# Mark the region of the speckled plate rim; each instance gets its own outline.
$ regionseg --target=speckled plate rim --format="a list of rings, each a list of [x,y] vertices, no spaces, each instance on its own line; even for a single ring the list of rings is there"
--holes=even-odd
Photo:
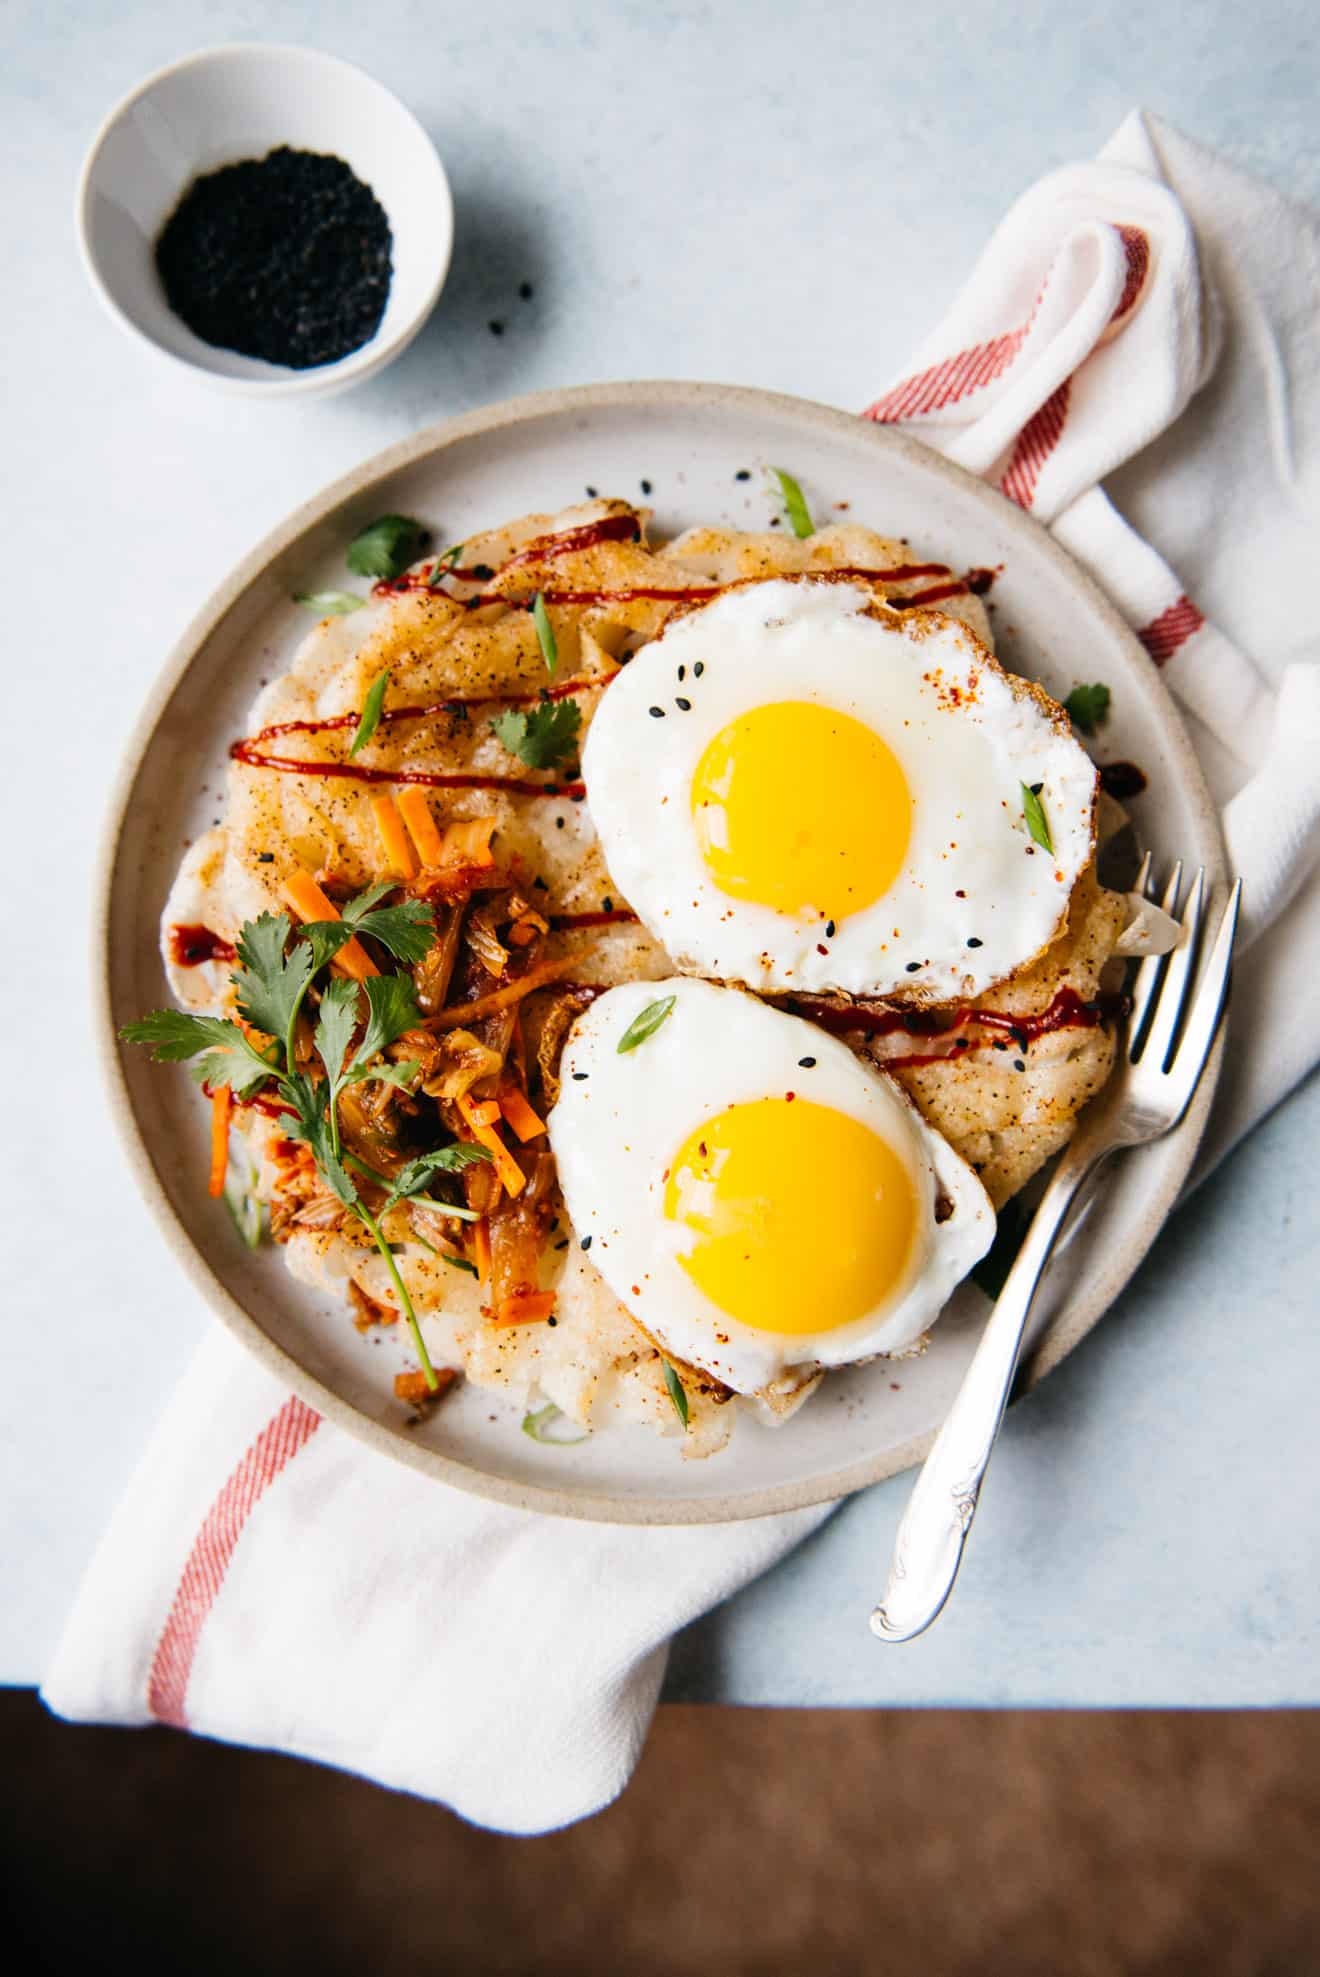
[[[134,786],[171,698],[220,622],[272,563],[341,506],[389,475],[462,441],[525,421],[573,413],[703,407],[716,417],[723,405],[796,419],[855,441],[859,429],[871,431],[877,448],[894,450],[995,508],[1000,525],[1032,535],[1034,550],[1052,560],[1145,669],[1177,780],[1215,856],[1206,863],[1211,896],[1226,886],[1228,863],[1218,816],[1177,708],[1148,656],[1103,591],[1037,522],[980,480],[908,437],[813,401],[751,388],[703,382],[638,381],[564,388],[508,399],[433,425],[373,456],[304,503],[244,557],[189,624],[167,658],[129,738],[107,813],[93,885],[93,985],[95,1048],[114,1120],[136,1185],[174,1257],[209,1308],[269,1373],[329,1420],[376,1453],[464,1491],[515,1507],[582,1521],[642,1525],[682,1525],[739,1521],[835,1501],[921,1461],[933,1438],[933,1430],[833,1471],[797,1481],[714,1497],[665,1499],[560,1490],[494,1475],[390,1432],[308,1372],[257,1324],[205,1261],[173,1208],[136,1119],[114,1030],[111,979],[112,910],[115,872]],[[1020,1390],[1027,1391],[1063,1360],[1091,1330],[1135,1273],[1179,1196],[1206,1124],[1223,1057],[1222,1033],[1188,1113],[1173,1136],[1177,1153],[1127,1229],[1050,1326],[1024,1367]]]

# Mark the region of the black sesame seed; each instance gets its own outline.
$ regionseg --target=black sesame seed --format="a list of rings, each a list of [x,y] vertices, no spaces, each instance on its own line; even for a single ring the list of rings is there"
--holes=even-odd
[[[1033,794],[1039,796],[1043,786],[1043,782],[1038,782],[1030,786]]]
[[[587,486],[585,491],[588,497],[592,499],[598,498],[598,491],[595,487]]]
[[[832,939],[836,931],[836,925],[835,920],[831,919],[826,922],[825,933],[827,939]]]
[[[678,709],[682,711],[691,711],[692,702],[688,699],[680,696],[675,698],[675,704]]]
[[[996,1050],[1002,1052],[1007,1050],[1009,1046],[1005,1040],[996,1039],[992,1041],[992,1047]]]
[[[743,469],[737,471],[735,475],[736,480],[742,482],[750,480],[751,476],[750,470]]]
[[[565,1250],[569,1245],[569,1239],[565,1237],[554,1244],[555,1251],[560,1251]]]
[[[547,1317],[546,1322],[549,1327],[557,1327],[558,1321],[556,1316],[552,1314]]]
[[[652,718],[664,718],[664,709],[658,706],[653,705],[647,710]]]
[[[532,283],[528,281],[523,281],[519,286],[519,298],[525,301],[533,299],[534,289]]]
[[[533,886],[544,891],[548,889],[547,884],[541,876],[537,875],[533,881]]]
[[[817,1061],[814,1056],[806,1056],[798,1060],[799,1068],[812,1068],[816,1065]]]
[[[611,897],[607,896],[602,900],[602,910],[608,913],[613,911],[613,901]]]
[[[581,1072],[576,1072],[571,1074],[573,1081],[587,1081],[589,1074]]]
[[[699,661],[694,664],[693,670],[694,678],[700,678],[704,672],[704,662]]]
[[[649,495],[652,491],[652,483],[646,479],[640,480],[640,489],[644,495]]]
[[[584,1252],[591,1248],[593,1238],[591,1234],[586,1234],[581,1238],[580,1247]]]
[[[911,973],[919,972],[921,963],[914,961],[906,964],[906,972]]]
[[[677,672],[677,679],[680,684],[685,680],[686,673],[686,669],[685,665],[679,665]]]
[[[502,336],[504,332],[504,325],[502,321],[496,320],[491,320],[488,325],[489,330],[492,335],[498,337]]]
[[[258,854],[258,862],[267,863],[274,862],[274,854],[268,853]]]
[[[562,816],[558,816],[555,820],[556,828],[563,829],[565,825],[565,820]]]
[[[966,942],[968,949],[975,949],[980,948],[983,944],[982,940],[977,937],[969,937]]]
[[[1019,1072],[1024,1072],[1026,1068],[1025,1062],[1019,1058],[1014,1060],[1014,1069]]]
[[[372,191],[341,158],[280,146],[263,157],[240,160],[192,180],[155,243],[155,262],[169,306],[204,342],[298,370],[331,363],[363,345],[377,332],[392,282],[389,218]]]

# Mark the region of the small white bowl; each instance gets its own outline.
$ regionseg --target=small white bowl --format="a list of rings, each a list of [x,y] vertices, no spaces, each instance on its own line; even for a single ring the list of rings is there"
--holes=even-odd
[[[196,52],[148,77],[111,112],[96,135],[81,173],[76,206],[78,237],[89,279],[112,316],[134,337],[223,390],[253,396],[316,396],[338,391],[379,371],[413,340],[434,307],[449,268],[453,236],[453,206],[448,180],[435,148],[416,119],[383,85],[349,63],[311,49],[267,44],[237,44]],[[392,276],[385,314],[369,342],[335,362],[306,370],[289,369],[205,343],[170,310],[154,263],[154,241],[190,181],[222,165],[261,156],[280,145],[338,156],[370,187],[387,213],[392,233]]]

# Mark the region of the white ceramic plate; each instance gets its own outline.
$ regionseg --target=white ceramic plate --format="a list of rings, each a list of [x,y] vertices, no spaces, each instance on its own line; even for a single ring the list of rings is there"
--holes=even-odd
[[[988,1307],[975,1288],[960,1291],[923,1357],[834,1373],[802,1412],[778,1430],[739,1420],[730,1448],[705,1462],[682,1461],[678,1445],[639,1427],[602,1431],[575,1448],[547,1449],[519,1433],[520,1411],[486,1390],[463,1385],[424,1426],[406,1428],[391,1389],[403,1346],[388,1336],[358,1336],[345,1311],[293,1282],[276,1248],[248,1253],[205,1190],[208,1120],[187,1076],[115,1046],[113,1028],[168,1000],[157,945],[157,920],[184,842],[220,817],[226,752],[261,682],[285,670],[308,624],[290,593],[342,585],[344,545],[381,511],[415,514],[449,541],[530,510],[554,510],[584,497],[586,488],[652,503],[661,537],[699,520],[762,528],[773,511],[762,470],[771,461],[796,474],[818,519],[848,502],[848,514],[955,567],[1003,566],[991,596],[1004,661],[1063,697],[1078,681],[1107,681],[1114,696],[1101,754],[1140,763],[1151,785],[1134,807],[1140,832],[1158,858],[1200,862],[1219,888],[1226,868],[1218,823],[1178,717],[1150,659],[1097,589],[1034,521],[998,495],[920,446],[854,417],[798,400],[707,384],[593,386],[505,403],[431,429],[379,456],[299,510],[236,570],[182,638],[143,717],[112,816],[101,894],[105,974],[100,1026],[127,1153],[150,1207],[198,1289],[225,1323],[303,1399],[375,1448],[460,1488],[556,1514],[620,1522],[701,1522],[746,1517],[834,1498],[914,1462],[953,1394]],[[1114,1167],[1078,1239],[1056,1259],[1041,1294],[1029,1378],[1038,1378],[1075,1345],[1123,1287],[1164,1221],[1190,1164],[1212,1092],[1214,1066],[1180,1131]]]

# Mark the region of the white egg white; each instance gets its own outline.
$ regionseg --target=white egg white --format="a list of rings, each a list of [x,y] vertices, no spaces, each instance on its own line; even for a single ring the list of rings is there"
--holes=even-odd
[[[993,1208],[974,1172],[924,1122],[896,1083],[863,1067],[838,1039],[739,990],[678,978],[616,986],[580,1015],[564,1045],[560,1097],[547,1122],[563,1193],[577,1236],[614,1293],[652,1337],[676,1358],[708,1371],[738,1393],[754,1393],[786,1375],[846,1364],[907,1347],[934,1322],[953,1289],[988,1249],[996,1228]],[[728,1106],[790,1092],[862,1122],[897,1150],[913,1180],[920,1222],[906,1276],[884,1303],[843,1327],[788,1336],[740,1324],[706,1297],[680,1261],[689,1234],[664,1214],[664,1183],[676,1154],[690,1134]],[[675,1003],[663,1022],[637,1047],[620,1053],[618,1043],[646,1007],[672,995]],[[802,1242],[829,1242],[828,1229],[802,1229]]]
[[[589,804],[612,878],[681,969],[755,988],[912,996],[928,1002],[978,994],[1023,966],[1056,935],[1075,881],[1092,854],[1096,772],[1064,721],[1010,681],[967,625],[937,613],[869,615],[870,594],[857,585],[809,579],[769,581],[736,589],[672,622],[614,681],[592,723],[582,761]],[[875,902],[834,923],[808,901],[793,914],[728,896],[716,885],[702,852],[690,804],[694,773],[709,742],[733,721],[757,706],[802,700],[855,718],[885,741],[904,773],[912,804],[910,842],[898,877]],[[1023,786],[1038,789],[1053,849],[1034,841],[1023,809]],[[794,794],[789,777],[784,792],[785,817],[792,818]]]

